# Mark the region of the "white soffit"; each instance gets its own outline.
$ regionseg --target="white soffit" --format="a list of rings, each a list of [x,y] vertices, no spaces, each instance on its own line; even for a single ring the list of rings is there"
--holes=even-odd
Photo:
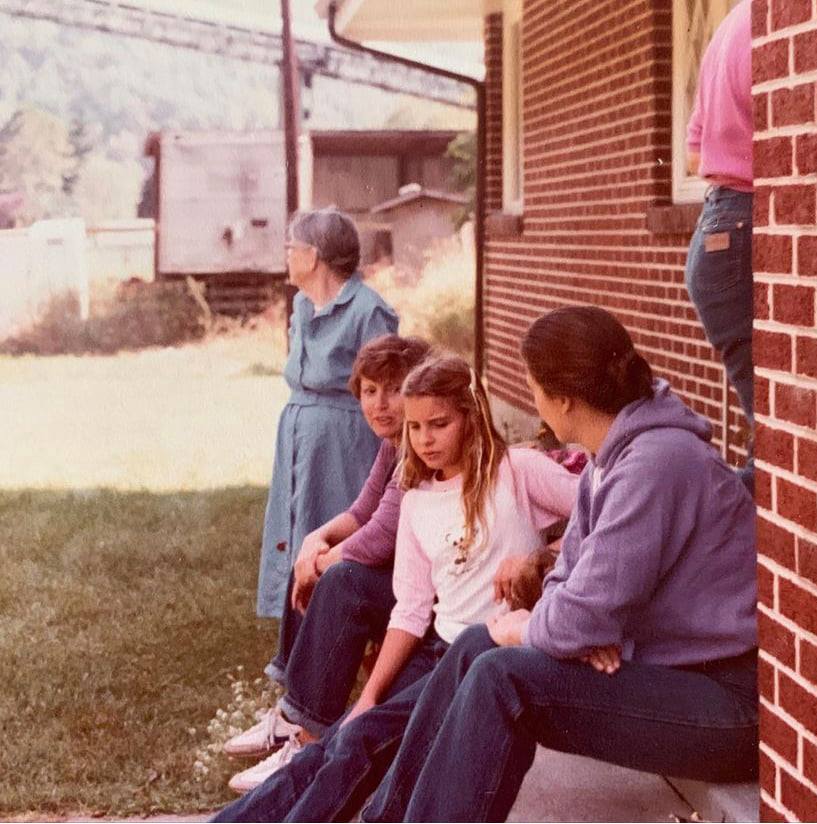
[[[489,6],[496,5],[496,0],[339,0],[336,24],[338,32],[352,39],[360,41],[481,41],[483,36],[483,16],[492,10]],[[315,5],[321,17],[328,14],[329,0],[320,0]]]

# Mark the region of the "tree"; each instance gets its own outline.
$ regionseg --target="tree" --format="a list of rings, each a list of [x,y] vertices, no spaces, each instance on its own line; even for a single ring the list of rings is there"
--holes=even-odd
[[[454,161],[451,174],[452,184],[456,190],[462,191],[469,199],[455,219],[457,228],[472,218],[475,212],[476,198],[476,159],[477,149],[476,132],[468,131],[459,134],[450,142],[446,150],[446,156]]]
[[[68,128],[62,120],[54,115],[35,108],[26,108],[17,111],[0,131],[0,190],[23,192],[24,203],[18,217],[25,224],[56,215],[64,216],[67,208],[64,186],[66,177],[70,176],[75,165],[73,149]]]

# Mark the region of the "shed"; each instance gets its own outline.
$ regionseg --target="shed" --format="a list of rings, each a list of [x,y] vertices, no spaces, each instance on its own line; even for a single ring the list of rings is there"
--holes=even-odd
[[[448,238],[455,232],[456,220],[467,202],[467,197],[460,194],[425,188],[418,184],[409,184],[400,188],[398,196],[381,203],[372,209],[372,214],[387,220],[391,233],[393,262],[400,269],[417,271],[422,268],[427,252],[437,240]]]
[[[176,279],[192,276],[204,282],[208,301],[216,311],[242,314],[263,309],[271,299],[273,283],[284,281],[286,273],[284,241],[287,219],[284,144],[282,132],[273,130],[250,132],[209,131],[197,132],[163,132],[148,139],[146,153],[156,157],[155,191],[156,221],[155,269],[157,279]]]
[[[371,262],[390,249],[388,217],[374,210],[383,203],[398,197],[401,187],[411,183],[442,192],[454,192],[452,176],[454,161],[446,154],[448,146],[458,133],[452,130],[315,130],[301,140],[300,181],[300,202],[302,208],[319,208],[334,205],[350,214],[355,220],[361,234],[362,258],[365,263]]]

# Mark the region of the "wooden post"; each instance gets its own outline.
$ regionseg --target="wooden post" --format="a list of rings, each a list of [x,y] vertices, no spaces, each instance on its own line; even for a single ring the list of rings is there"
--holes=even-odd
[[[283,59],[281,64],[283,115],[283,124],[285,144],[286,184],[286,200],[288,221],[298,209],[298,147],[300,83],[297,65],[297,57],[292,36],[290,5],[290,0],[280,0],[281,6]],[[287,282],[284,287],[286,302],[287,329],[292,312],[294,296],[298,290]]]
[[[287,212],[290,217],[298,209],[298,169],[297,154],[299,123],[299,98],[300,86],[297,63],[297,54],[293,42],[291,25],[290,0],[280,0],[282,21],[282,44],[283,58],[281,67],[283,83],[283,99],[284,115],[283,120],[285,140]]]

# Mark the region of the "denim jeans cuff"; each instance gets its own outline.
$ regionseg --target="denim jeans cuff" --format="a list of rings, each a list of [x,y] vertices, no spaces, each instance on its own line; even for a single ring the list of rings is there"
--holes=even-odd
[[[301,707],[291,701],[287,693],[279,699],[278,705],[287,720],[301,726],[310,734],[318,738],[321,738],[330,725],[322,723],[309,716]]]
[[[286,688],[286,674],[285,669],[280,664],[277,658],[271,661],[264,669],[264,674],[274,683]]]

